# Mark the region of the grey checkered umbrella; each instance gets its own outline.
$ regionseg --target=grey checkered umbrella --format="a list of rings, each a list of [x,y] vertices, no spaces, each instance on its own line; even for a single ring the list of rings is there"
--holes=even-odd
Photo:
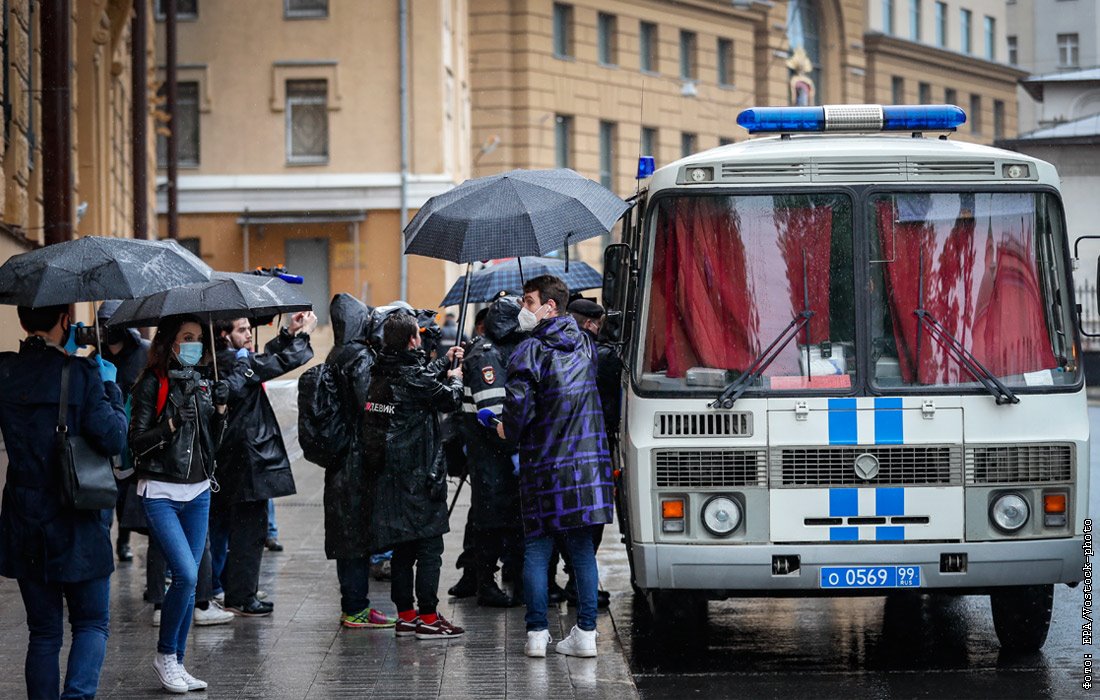
[[[568,169],[520,170],[469,180],[454,189],[430,199],[405,228],[406,253],[465,263],[498,258],[543,255],[608,231],[627,209],[626,203],[601,185]]]
[[[501,291],[522,296],[524,280],[543,275],[553,275],[559,277],[572,293],[602,286],[602,276],[588,264],[578,261],[573,262],[566,270],[566,260],[554,258],[524,257],[521,264],[515,259],[494,264],[472,273],[467,303],[482,303],[494,300]],[[461,304],[465,285],[466,275],[456,281],[439,306],[445,306]]]

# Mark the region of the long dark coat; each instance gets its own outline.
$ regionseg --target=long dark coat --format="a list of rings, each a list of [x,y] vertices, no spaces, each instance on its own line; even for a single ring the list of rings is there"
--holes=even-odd
[[[518,440],[520,459],[520,482],[523,525],[527,537],[544,536],[568,529],[611,522],[613,514],[613,485],[607,439],[596,384],[596,352],[594,342],[580,330],[571,316],[560,316],[543,320],[516,349],[509,361],[503,419],[506,437]]]
[[[460,408],[462,385],[457,379],[445,380],[447,362],[444,358],[425,364],[423,352],[401,351],[396,353],[383,352],[373,368],[364,421],[364,449],[369,472],[375,476],[371,536],[371,546],[374,551],[384,551],[400,543],[448,533],[446,473],[437,412],[450,412]]]
[[[60,376],[66,355],[37,338],[24,341],[18,353],[0,354],[0,423],[9,460],[0,513],[0,576],[54,583],[85,581],[109,575],[114,570],[110,532],[111,510],[79,511],[62,506],[60,491],[60,469],[54,448],[60,396]],[[126,420],[119,388],[113,383],[103,383],[96,367],[88,360],[72,358],[66,423],[72,435],[79,434],[105,455],[119,455],[126,446]]]
[[[324,495],[325,555],[331,559],[362,558],[371,554],[369,538],[372,504],[372,479],[368,478],[363,455],[363,411],[370,385],[370,372],[374,362],[374,354],[366,344],[370,323],[371,309],[347,294],[339,294],[331,301],[330,310],[335,344],[326,361],[337,368],[342,391],[347,404],[346,416],[353,438],[344,463],[326,468]]]
[[[263,353],[250,353],[246,359],[238,360],[233,349],[222,350],[217,355],[220,378],[228,383],[230,391],[227,425],[217,457],[218,479],[221,489],[216,498],[226,504],[262,500],[295,494],[296,489],[289,459],[274,411],[263,387],[263,382],[277,378],[307,363],[314,356],[307,334],[290,335],[284,330],[266,344]]]

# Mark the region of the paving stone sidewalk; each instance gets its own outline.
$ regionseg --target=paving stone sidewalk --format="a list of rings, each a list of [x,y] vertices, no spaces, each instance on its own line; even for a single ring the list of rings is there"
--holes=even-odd
[[[598,659],[572,659],[551,652],[544,661],[524,657],[524,608],[501,610],[478,607],[473,599],[449,600],[445,592],[458,578],[453,564],[461,549],[462,530],[469,502],[466,486],[452,517],[452,532],[446,536],[440,612],[469,631],[462,639],[424,643],[413,638],[395,639],[392,630],[346,629],[339,627],[339,596],[334,563],[325,558],[323,548],[323,470],[298,458],[293,463],[299,494],[275,501],[283,553],[265,553],[260,584],[276,607],[270,618],[238,618],[223,626],[192,628],[187,657],[188,670],[210,683],[207,698],[489,698],[638,698],[610,613],[600,611]],[[146,538],[134,534],[135,561],[119,565],[111,581],[111,634],[100,687],[100,698],[145,698],[170,696],[159,688],[152,666],[157,630],[151,626],[152,606],[142,601]],[[26,645],[25,616],[15,581],[0,578],[0,698],[24,697],[23,661]],[[601,566],[613,571],[622,568],[618,531],[608,527],[601,554]],[[551,632],[556,640],[568,633],[575,616],[565,605],[551,611]],[[371,603],[393,615],[388,583],[371,582]],[[292,426],[291,401],[279,401],[281,421]],[[6,456],[0,455],[0,480],[6,468]],[[287,444],[296,444],[295,436],[289,434]]]

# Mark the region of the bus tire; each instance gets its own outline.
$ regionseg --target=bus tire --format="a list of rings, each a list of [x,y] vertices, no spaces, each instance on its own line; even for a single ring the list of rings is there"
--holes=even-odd
[[[680,637],[696,637],[706,630],[707,623],[707,599],[702,593],[693,591],[681,591],[651,590],[647,596],[655,630],[663,636]]]
[[[1002,649],[1015,652],[1034,652],[1040,650],[1047,639],[1053,604],[1053,585],[1035,585],[1031,586],[1006,587],[990,594],[992,614],[995,628]]]

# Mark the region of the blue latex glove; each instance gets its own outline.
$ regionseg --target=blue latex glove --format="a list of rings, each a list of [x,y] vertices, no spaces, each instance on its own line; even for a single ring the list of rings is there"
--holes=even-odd
[[[237,359],[247,358],[249,355],[249,350],[246,348],[241,348],[236,351],[235,355]]]
[[[518,453],[511,455],[511,459],[513,464],[513,475],[518,476],[520,470],[520,466]]]
[[[70,330],[63,346],[66,351],[70,354],[75,354],[78,349],[76,342],[76,326],[83,326],[83,322],[70,326]]]
[[[500,420],[490,408],[482,408],[477,413],[477,419],[480,424],[486,428],[495,429],[496,425],[501,422]]]
[[[117,368],[112,362],[105,360],[100,356],[97,355],[97,361],[101,378],[102,378],[103,382],[117,382]]]

